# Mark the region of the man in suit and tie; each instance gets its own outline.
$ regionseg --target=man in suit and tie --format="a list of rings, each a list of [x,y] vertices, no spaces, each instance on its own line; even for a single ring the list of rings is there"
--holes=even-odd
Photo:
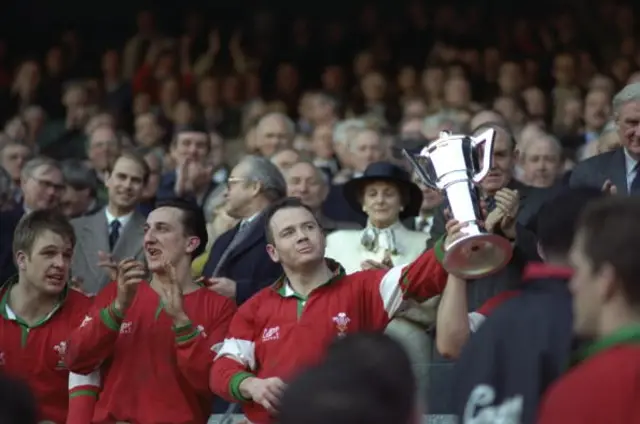
[[[228,215],[241,221],[234,228],[222,234],[213,245],[203,273],[211,284],[211,289],[222,295],[235,299],[237,304],[241,304],[258,291],[276,281],[283,273],[281,266],[270,259],[266,251],[265,226],[263,212],[268,206],[286,195],[286,183],[280,171],[266,158],[255,156],[247,156],[232,170],[227,181],[226,206]]]
[[[136,208],[149,175],[149,168],[144,158],[132,152],[123,152],[108,171],[105,183],[108,193],[108,202],[105,208],[100,209],[97,213],[72,220],[77,239],[72,264],[72,275],[81,281],[83,290],[90,294],[95,294],[109,282],[109,274],[99,265],[104,262],[118,262],[127,258],[134,258],[140,261],[144,261],[143,242],[145,218]]]
[[[328,217],[322,212],[322,205],[328,196],[329,190],[329,181],[325,173],[311,162],[303,161],[299,161],[291,166],[288,170],[285,175],[288,196],[298,198],[313,211],[319,223],[322,227],[326,234],[342,229],[362,229],[360,225],[354,222],[338,221]]]
[[[622,147],[590,158],[578,164],[573,170],[570,181],[571,187],[578,187],[583,186],[601,188],[610,192],[625,195],[633,195],[640,194],[640,179],[638,175],[638,162],[640,158],[640,83],[633,83],[624,87],[613,99],[613,115]]]
[[[517,155],[515,151],[515,139],[511,131],[502,124],[494,122],[483,124],[474,130],[472,134],[480,134],[488,128],[492,128],[496,130],[493,155],[493,167],[485,179],[481,182],[480,187],[481,194],[487,202],[487,208],[491,210],[495,205],[493,199],[496,193],[501,190],[512,192],[516,191],[519,198],[519,207],[517,217],[517,222],[524,226],[531,223],[541,203],[536,201],[538,197],[538,190],[542,193],[543,189],[535,189],[516,180],[513,176]],[[445,228],[446,220],[443,212],[449,203],[445,201],[435,212],[431,229],[431,237],[426,245],[431,248],[435,242],[445,234]]]

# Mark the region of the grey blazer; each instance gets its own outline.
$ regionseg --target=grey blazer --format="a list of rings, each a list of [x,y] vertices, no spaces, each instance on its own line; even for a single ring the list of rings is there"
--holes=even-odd
[[[95,294],[109,282],[109,276],[107,272],[98,266],[98,251],[109,253],[108,230],[106,214],[104,207],[95,214],[78,218],[71,221],[76,235],[76,245],[74,251],[72,265],[72,276],[81,278],[84,283],[83,289],[88,293]],[[143,244],[145,217],[136,211],[128,222],[121,230],[121,234],[112,253],[113,259],[117,262],[126,258],[134,258],[144,262]]]
[[[623,147],[613,151],[604,153],[585,160],[577,164],[571,173],[570,182],[570,187],[591,187],[599,189],[603,186],[606,180],[610,180],[617,188],[617,193],[623,195],[628,195],[626,162]]]

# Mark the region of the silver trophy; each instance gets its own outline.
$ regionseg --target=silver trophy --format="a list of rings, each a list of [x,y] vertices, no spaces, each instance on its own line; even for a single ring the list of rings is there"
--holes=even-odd
[[[483,219],[480,207],[480,198],[477,186],[488,174],[492,167],[493,150],[496,131],[490,128],[476,136],[462,135],[454,135],[447,131],[441,132],[438,139],[432,142],[417,155],[412,154],[405,150],[403,152],[424,184],[428,187],[443,192],[446,196],[453,219],[463,223],[469,223],[461,231],[465,234],[447,247],[444,256],[443,265],[447,271],[462,278],[480,278],[498,271],[508,263],[512,255],[512,245],[506,238],[487,232],[477,223]]]

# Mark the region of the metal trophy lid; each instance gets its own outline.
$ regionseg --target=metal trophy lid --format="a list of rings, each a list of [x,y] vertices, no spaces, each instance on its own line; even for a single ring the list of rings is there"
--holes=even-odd
[[[443,266],[448,272],[465,279],[476,279],[484,277],[494,273],[502,269],[510,261],[513,251],[510,241],[503,237],[498,235],[486,233],[469,237],[458,239],[449,246],[445,253],[443,261]]]

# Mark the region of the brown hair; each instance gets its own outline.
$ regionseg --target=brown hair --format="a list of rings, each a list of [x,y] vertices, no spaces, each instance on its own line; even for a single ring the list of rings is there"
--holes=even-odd
[[[578,231],[584,238],[584,252],[591,264],[592,272],[596,272],[606,265],[613,267],[617,279],[621,285],[629,304],[636,306],[640,305],[640,285],[637,280],[640,273],[640,262],[638,258],[640,247],[640,198],[636,197],[608,196],[593,203],[586,209],[579,222]]]
[[[46,231],[50,231],[62,237],[70,242],[72,246],[75,246],[76,240],[74,229],[67,219],[62,213],[52,210],[38,210],[26,214],[21,219],[15,229],[13,243],[12,247],[14,256],[19,252],[24,252],[28,255],[31,255],[33,246],[38,238]]]
[[[108,166],[108,174],[111,174],[115,165],[121,158],[125,158],[130,160],[134,162],[142,168],[143,172],[143,183],[146,184],[148,180],[149,176],[151,172],[150,168],[143,155],[133,150],[125,150],[111,163]]]

